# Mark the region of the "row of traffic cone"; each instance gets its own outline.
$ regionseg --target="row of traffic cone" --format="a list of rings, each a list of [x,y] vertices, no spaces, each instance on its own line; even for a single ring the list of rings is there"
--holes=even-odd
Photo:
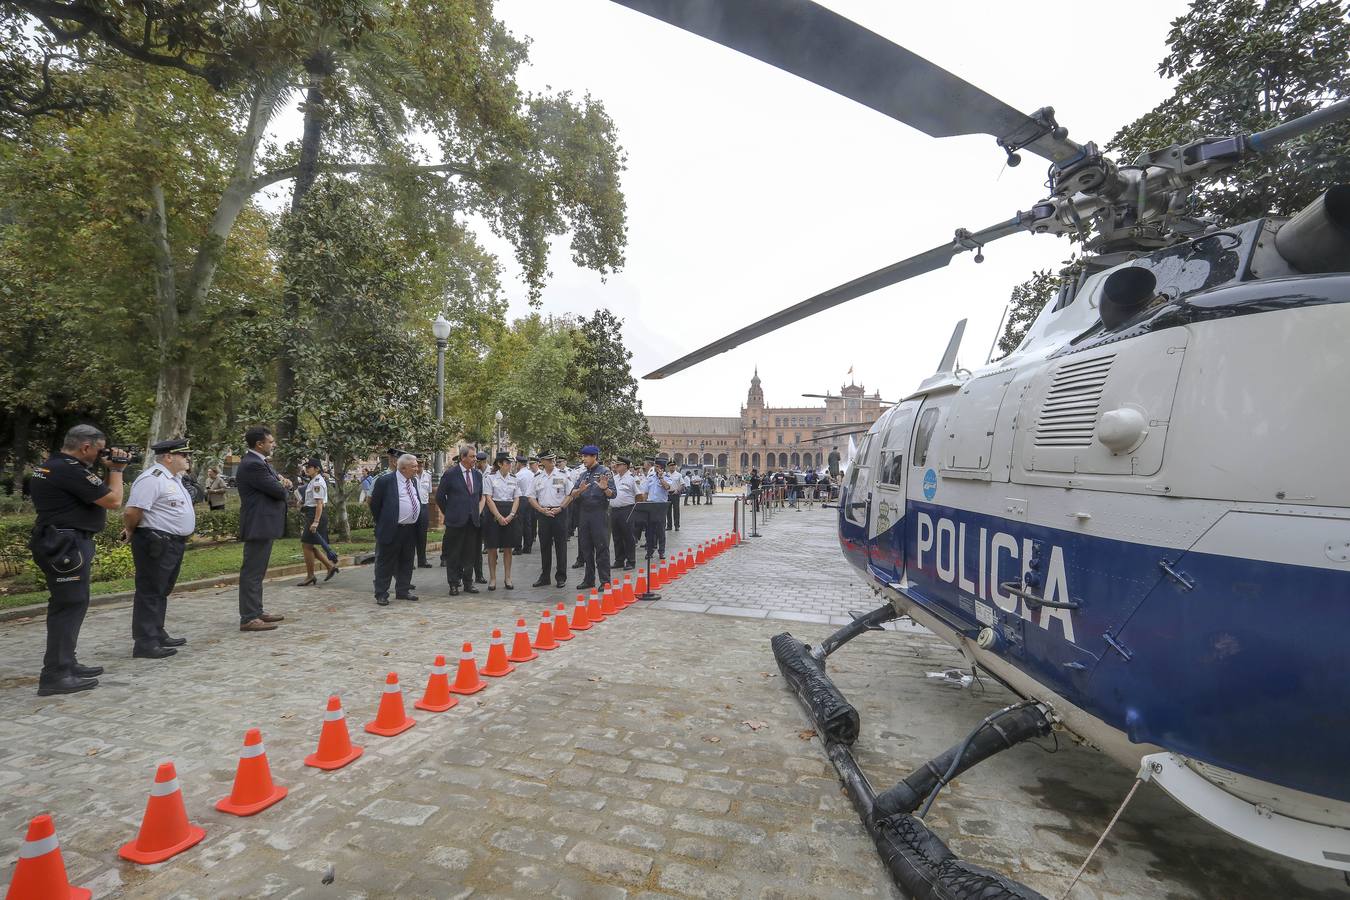
[[[473,695],[487,686],[481,676],[502,677],[514,670],[516,664],[536,659],[539,651],[550,651],[635,602],[648,584],[659,585],[716,555],[702,544],[697,553],[679,554],[676,565],[640,571],[635,585],[629,575],[587,595],[579,593],[570,623],[564,602],[543,611],[536,636],[531,642],[524,618],[517,619],[513,643],[509,655],[499,629],[493,629],[487,663],[480,673],[471,642],[464,643],[454,683],[450,683],[444,655],[436,656],[423,697],[413,705],[425,711],[444,712],[457,704],[456,695]],[[119,856],[144,865],[162,862],[202,841],[206,831],[188,821],[182,790],[172,761],[159,765],[137,838],[119,848]],[[69,884],[51,816],[43,813],[32,820],[5,900],[33,900],[37,898],[88,899],[92,893]],[[218,810],[240,816],[252,816],[285,798],[288,788],[274,784],[259,728],[246,733],[231,794],[216,804]],[[326,770],[339,769],[360,757],[365,750],[352,743],[339,696],[329,697],[317,751],[304,759],[306,765]],[[407,715],[397,674],[390,672],[387,677],[375,720],[365,725],[365,731],[384,736],[398,735],[417,724]]]
[[[673,552],[670,560],[661,562],[647,570],[640,570],[635,589],[639,595],[655,591],[669,584],[695,567],[711,562],[715,557],[739,543],[739,535],[732,532],[721,535],[710,541],[699,544],[695,547]]]

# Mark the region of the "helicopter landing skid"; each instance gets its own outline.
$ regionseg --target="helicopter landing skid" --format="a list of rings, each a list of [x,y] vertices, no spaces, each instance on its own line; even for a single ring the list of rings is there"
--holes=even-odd
[[[881,857],[899,887],[913,900],[1045,900],[1044,896],[991,870],[961,861],[921,820],[942,786],[964,770],[1024,740],[1044,734],[1050,727],[1040,706],[1033,703],[1015,704],[989,716],[962,742],[930,761],[892,788],[878,796],[849,749],[859,734],[859,715],[825,673],[824,658],[856,636],[898,616],[889,603],[849,623],[814,649],[784,631],[770,641],[781,673],[799,699],[822,740],[828,756]],[[921,816],[912,815],[923,804]]]

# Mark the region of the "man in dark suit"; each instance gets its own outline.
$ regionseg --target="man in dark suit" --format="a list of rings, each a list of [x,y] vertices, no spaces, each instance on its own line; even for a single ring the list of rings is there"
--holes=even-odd
[[[262,581],[267,569],[273,541],[284,534],[287,500],[291,482],[278,474],[267,461],[276,443],[272,432],[266,426],[254,426],[245,433],[244,439],[248,448],[236,471],[236,484],[240,499],[240,534],[244,549],[239,581],[240,630],[248,632],[274,630],[284,616],[266,613],[262,604]]]
[[[435,500],[443,515],[445,530],[442,553],[447,561],[447,575],[450,596],[458,595],[461,583],[465,593],[479,593],[473,582],[473,566],[478,554],[478,532],[483,492],[483,474],[475,467],[475,452],[472,448],[460,447],[457,464],[448,467],[442,476],[436,492]]]
[[[377,546],[374,579],[374,592],[377,605],[389,605],[388,592],[391,576],[394,580],[396,598],[415,602],[419,598],[411,592],[411,578],[418,536],[418,525],[422,510],[417,483],[418,462],[415,456],[405,453],[397,459],[394,472],[377,480],[373,489],[370,505],[374,520]]]

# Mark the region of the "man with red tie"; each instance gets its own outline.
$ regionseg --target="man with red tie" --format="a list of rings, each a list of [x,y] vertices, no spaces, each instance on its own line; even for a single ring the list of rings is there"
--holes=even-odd
[[[413,454],[404,454],[397,459],[395,473],[376,481],[370,502],[374,521],[377,546],[374,579],[374,592],[377,605],[389,605],[389,583],[394,580],[396,600],[418,601],[418,597],[411,593],[411,581],[417,541],[418,525],[422,510],[417,481],[418,460]]]
[[[479,593],[473,581],[473,566],[478,557],[478,530],[483,502],[483,486],[482,473],[476,468],[474,448],[461,446],[458,455],[458,462],[445,470],[436,491],[435,500],[443,515],[445,530],[442,553],[445,558],[450,597],[458,595],[462,586],[465,593]]]

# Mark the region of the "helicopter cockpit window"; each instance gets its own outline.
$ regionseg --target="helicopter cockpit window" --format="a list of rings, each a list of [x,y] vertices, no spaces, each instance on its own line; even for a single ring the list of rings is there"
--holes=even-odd
[[[903,482],[903,450],[882,450],[878,476],[879,483],[889,485],[900,486]]]
[[[912,462],[915,467],[922,467],[926,465],[928,452],[932,437],[936,427],[939,411],[935,408],[924,409],[921,414],[916,429],[916,436]]]

